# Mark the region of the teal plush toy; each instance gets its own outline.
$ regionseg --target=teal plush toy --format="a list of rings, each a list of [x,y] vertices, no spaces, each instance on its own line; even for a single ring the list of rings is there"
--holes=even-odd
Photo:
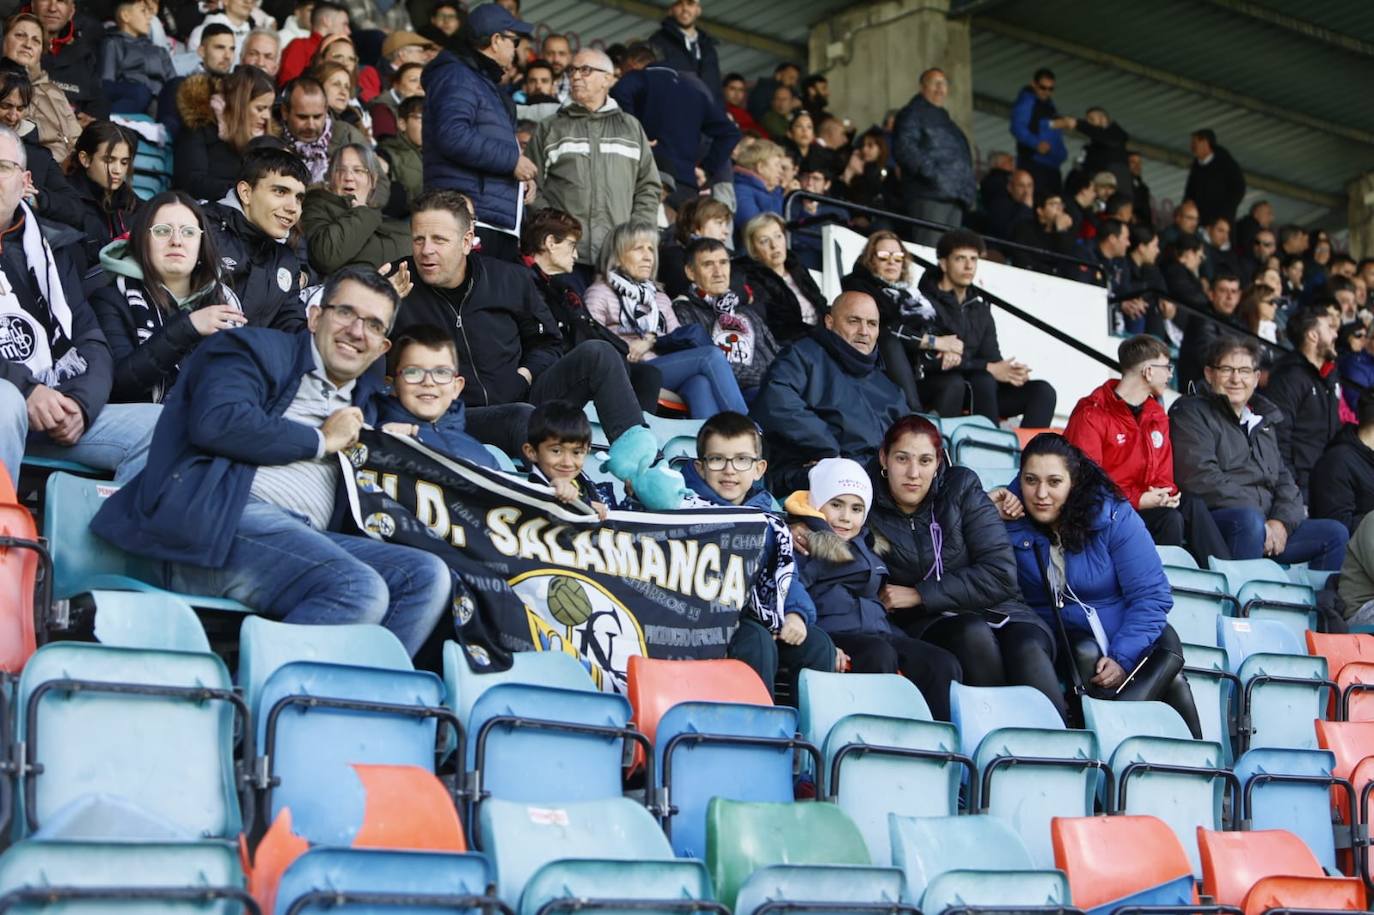
[[[678,509],[690,492],[681,473],[664,463],[653,466],[659,452],[657,439],[648,427],[638,426],[626,431],[612,444],[604,465],[610,473],[627,483],[637,501],[650,510],[661,511]]]

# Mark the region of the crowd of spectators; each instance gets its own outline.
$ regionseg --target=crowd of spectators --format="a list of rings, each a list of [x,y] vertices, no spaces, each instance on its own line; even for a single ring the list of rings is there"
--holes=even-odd
[[[722,70],[698,0],[674,0],[658,30],[630,46],[582,47],[521,20],[517,2],[365,4],[275,0],[34,2],[5,24],[0,79],[1,463],[16,478],[24,453],[84,462],[124,483],[94,520],[96,534],[152,560],[171,589],[224,596],[290,622],[381,621],[417,652],[448,609],[448,570],[432,555],[343,533],[338,454],[371,423],[487,466],[489,445],[528,460],[532,477],[568,501],[584,493],[601,513],[611,500],[581,474],[591,436],[581,411],[590,403],[612,444],[667,398],[705,422],[684,476],[695,501],[782,510],[769,550],[798,573],[781,609],[752,603],[729,649],[771,681],[778,666],[904,672],[946,717],[949,682],[1033,685],[1071,718],[1059,679],[1080,679],[1095,696],[1168,700],[1199,733],[1154,543],[1187,546],[1197,557],[1268,557],[1334,570],[1374,533],[1374,353],[1365,352],[1374,264],[1337,253],[1325,235],[1275,223],[1267,201],[1238,218],[1245,176],[1211,130],[1194,131],[1187,198],[1160,227],[1127,130],[1102,108],[1060,114],[1053,71],[1037,70],[1011,110],[1012,153],[993,153],[980,179],[968,139],[946,110],[949,76],[929,67],[907,105],[862,131],[831,110],[827,79],[786,62],[755,82]],[[1021,472],[988,495],[973,470],[952,465],[928,413],[1051,428],[1060,405],[1054,388],[1000,348],[992,303],[976,282],[987,257],[1107,285],[1122,371],[1073,407],[1064,436],[1045,431],[1024,448]],[[846,223],[868,236],[833,303],[817,287],[821,224]],[[132,188],[141,146],[172,148],[171,188],[143,200]],[[798,189],[821,196],[785,213],[784,194]],[[918,280],[911,240],[935,248]],[[1068,163],[1066,132],[1087,139],[1078,162]],[[1374,593],[1346,615],[1374,618]],[[1167,411],[1160,399],[1172,383],[1184,394]]]

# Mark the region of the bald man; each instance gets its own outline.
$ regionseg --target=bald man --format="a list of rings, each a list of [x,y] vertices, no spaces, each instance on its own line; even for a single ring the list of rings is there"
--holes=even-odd
[[[596,49],[580,49],[566,70],[570,80],[570,98],[557,113],[543,121],[525,149],[538,170],[536,206],[551,206],[577,217],[584,230],[576,252],[579,264],[597,265],[602,241],[616,225],[632,220],[656,223],[661,194],[661,185],[650,141],[639,121],[624,111],[608,94],[614,79],[614,66],[606,54]]]
[[[866,463],[875,458],[882,437],[890,425],[908,412],[904,394],[881,370],[878,360],[879,316],[876,301],[867,293],[852,291],[839,295],[818,327],[775,357],[750,411],[770,444],[769,481],[771,490],[784,493],[807,488],[807,468],[822,458],[840,456]]]

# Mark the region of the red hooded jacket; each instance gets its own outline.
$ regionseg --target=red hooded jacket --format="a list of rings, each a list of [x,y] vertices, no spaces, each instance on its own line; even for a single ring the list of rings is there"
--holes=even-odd
[[[1064,436],[1099,465],[1116,482],[1132,505],[1138,509],[1141,495],[1150,488],[1166,488],[1172,492],[1178,491],[1174,481],[1172,448],[1167,412],[1154,398],[1146,399],[1138,423],[1128,404],[1114,393],[1119,380],[1111,379],[1080,400],[1072,412]]]

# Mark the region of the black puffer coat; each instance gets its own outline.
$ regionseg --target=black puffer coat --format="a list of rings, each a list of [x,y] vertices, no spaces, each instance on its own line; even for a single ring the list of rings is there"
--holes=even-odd
[[[1374,510],[1374,451],[1360,440],[1356,427],[1346,426],[1337,435],[1315,466],[1312,477],[1319,484],[1312,487],[1309,504],[1311,517],[1330,518],[1343,522],[1352,535],[1367,513]]]

